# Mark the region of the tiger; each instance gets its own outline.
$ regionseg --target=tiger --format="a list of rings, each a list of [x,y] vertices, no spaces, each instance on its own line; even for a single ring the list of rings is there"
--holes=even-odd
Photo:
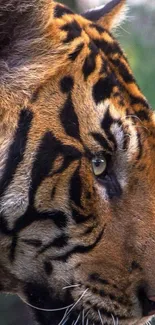
[[[34,324],[43,325],[131,325],[140,325],[149,322],[155,311],[155,185],[155,114],[136,82],[125,54],[118,42],[113,31],[120,25],[127,11],[126,0],[113,0],[105,5],[77,14],[64,5],[52,0],[0,0],[0,292],[18,295],[27,305]]]

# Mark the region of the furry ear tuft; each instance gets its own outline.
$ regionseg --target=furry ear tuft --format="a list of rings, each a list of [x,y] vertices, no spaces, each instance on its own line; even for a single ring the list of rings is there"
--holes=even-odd
[[[127,7],[126,0],[112,0],[112,1],[108,3],[104,6],[98,7],[88,11],[81,15],[87,19],[100,24],[103,27],[109,30],[111,30],[118,27],[121,23],[124,19],[125,20],[128,8]]]

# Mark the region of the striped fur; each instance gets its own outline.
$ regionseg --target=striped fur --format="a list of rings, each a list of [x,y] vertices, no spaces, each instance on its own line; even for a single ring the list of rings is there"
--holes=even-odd
[[[149,311],[145,304],[147,297],[155,295],[154,272],[155,226],[154,220],[155,174],[154,168],[155,158],[154,150],[155,144],[155,118],[146,100],[136,83],[126,57],[115,38],[111,34],[110,29],[124,9],[125,0],[112,1],[109,6],[94,12],[81,16],[74,13],[68,8],[50,0],[0,0],[0,106],[1,110],[0,145],[0,291],[17,293],[25,302],[31,306],[34,313],[34,322],[41,325],[79,324],[110,325],[119,319],[119,324],[144,324],[143,316],[148,316]],[[99,178],[93,174],[92,161],[95,157],[104,157],[107,165],[105,171]]]

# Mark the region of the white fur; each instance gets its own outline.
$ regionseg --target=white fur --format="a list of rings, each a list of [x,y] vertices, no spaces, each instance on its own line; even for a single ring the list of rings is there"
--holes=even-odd
[[[128,8],[127,4],[123,6],[119,14],[117,15],[116,16],[113,20],[112,29],[116,29],[126,20],[128,16],[127,15],[129,10],[129,6]]]

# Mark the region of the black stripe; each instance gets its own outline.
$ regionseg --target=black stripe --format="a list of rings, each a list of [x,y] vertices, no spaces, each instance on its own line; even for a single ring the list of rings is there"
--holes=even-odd
[[[125,83],[135,83],[135,80],[133,76],[128,70],[124,64],[122,63],[120,59],[111,59],[111,61],[117,68],[119,72]]]
[[[12,242],[10,255],[10,259],[13,260],[15,257],[15,249],[17,245],[17,241],[18,237],[17,234],[23,229],[27,227],[36,221],[43,220],[52,220],[59,229],[66,227],[67,222],[67,218],[66,214],[61,211],[54,211],[41,213],[34,208],[33,207],[34,200],[37,189],[40,184],[45,177],[48,176],[54,162],[58,154],[62,153],[60,154],[67,156],[67,159],[64,159],[64,163],[61,170],[66,168],[74,159],[78,159],[81,154],[78,150],[71,146],[65,146],[59,141],[48,131],[44,136],[40,144],[33,167],[32,172],[32,181],[29,193],[29,206],[25,214],[17,219],[15,223],[13,229],[9,229],[8,224],[1,214],[1,225],[0,232],[8,236],[12,236]]]
[[[61,211],[57,211],[57,210],[50,212],[39,213],[35,208],[31,207],[29,207],[24,215],[18,218],[15,223],[13,229],[9,229],[7,224],[1,216],[1,220],[3,225],[1,229],[1,232],[7,234],[8,236],[12,236],[12,242],[10,248],[10,261],[13,262],[15,258],[16,246],[17,248],[18,240],[18,233],[35,222],[43,221],[48,220],[54,222],[55,225],[60,229],[62,229],[66,227],[67,223],[67,217],[65,213]]]
[[[81,36],[82,30],[79,24],[74,20],[75,21],[73,21],[70,23],[68,23],[61,27],[61,31],[62,30],[67,32],[67,36],[65,40],[62,42],[66,43],[70,42],[77,38]]]
[[[63,162],[61,166],[56,170],[54,172],[50,173],[50,177],[51,176],[62,173],[63,172],[68,168],[73,161],[78,160],[80,159],[82,154],[75,148],[71,146],[64,146],[64,148],[69,149],[70,147],[71,151],[71,154],[69,154],[69,151],[67,156],[67,150],[66,150]],[[61,155],[63,152],[63,147],[62,150]]]
[[[76,59],[81,52],[84,47],[84,43],[80,43],[73,52],[69,54],[69,59],[72,61],[76,60]]]
[[[69,95],[61,111],[60,115],[60,119],[63,127],[67,135],[68,135],[80,141],[80,134],[79,123],[77,115],[75,111],[73,103],[70,95]]]
[[[30,204],[32,207],[35,195],[35,194],[38,188],[41,183],[49,174],[52,168],[54,162],[60,151],[61,153],[62,143],[58,140],[56,139],[52,133],[53,132],[47,132],[43,137],[39,146],[33,166],[32,170],[31,177],[32,180],[29,194],[30,200]]]
[[[81,224],[86,222],[91,219],[93,220],[94,218],[94,216],[90,214],[86,215],[84,215],[78,212],[77,210],[73,209],[72,210],[72,216],[73,220],[77,223],[75,224]],[[94,230],[94,227],[93,228]]]
[[[15,257],[15,253],[18,241],[18,235],[16,234],[14,234],[10,248],[9,257],[11,262],[13,262]]]
[[[125,58],[121,49],[116,41],[114,41],[111,43],[108,42],[102,38],[103,39],[93,39],[94,42],[97,47],[103,51],[106,55],[110,57],[114,54],[116,53],[119,54],[127,61]]]
[[[104,138],[102,134],[98,133],[94,133],[96,132],[92,133],[91,134],[95,140],[95,141],[99,143],[103,149],[108,151],[112,152],[112,148],[111,147],[108,143],[106,139]]]
[[[146,100],[140,97],[132,95],[133,94],[129,93],[130,95],[130,102],[131,106],[134,105],[142,105],[144,108],[149,109],[150,108],[149,105]],[[134,113],[135,115],[135,112]]]
[[[56,192],[56,185],[55,185],[52,190],[51,193],[51,199],[54,200]]]
[[[115,148],[114,148],[116,151],[117,147],[117,143],[115,138],[113,134],[112,134],[110,129],[112,124],[117,122],[117,120],[111,117],[109,110],[108,108],[107,110],[102,121],[101,126],[105,133],[109,141],[110,141],[114,144]]]
[[[140,160],[143,154],[143,147],[141,139],[141,135],[137,133],[138,145],[138,152],[139,150],[136,160],[139,161]]]
[[[45,261],[44,264],[44,268],[45,272],[49,277],[52,273],[53,269],[52,263],[49,261]]]
[[[10,147],[8,157],[5,168],[4,173],[0,182],[0,196],[2,196],[9,185],[13,179],[13,178],[20,163],[23,159],[25,150],[26,150],[26,146],[28,135],[33,117],[33,113],[28,109],[23,109],[20,113],[18,124],[14,137],[13,142]]]
[[[22,243],[23,242],[29,246],[31,246],[37,248],[42,246],[42,241],[38,239],[22,239]]]
[[[61,248],[65,247],[68,243],[69,236],[68,238],[68,236],[64,234],[65,235],[62,235],[56,238],[52,241],[46,245],[41,249],[40,248],[39,254],[41,254],[48,250],[49,249],[55,247],[57,248]]]
[[[74,85],[74,81],[72,77],[70,76],[66,76],[62,78],[60,82],[60,87],[62,92],[64,93],[68,93],[72,90]]]
[[[92,226],[88,227],[84,232],[83,235],[87,235],[92,233],[94,229],[94,226]]]
[[[111,96],[114,86],[116,86],[116,80],[114,76],[115,75],[111,73],[111,74],[104,78],[100,78],[97,82],[93,87],[93,98],[96,104],[96,105],[105,100],[111,97]]]
[[[106,280],[99,277],[101,276],[97,273],[93,273],[89,275],[89,279],[92,283],[92,281],[105,285],[109,285],[109,282]]]
[[[135,112],[135,115],[142,121],[149,121],[150,119],[150,111],[146,110],[140,110],[137,112]]]
[[[101,240],[103,236],[104,232],[104,228],[99,234],[94,243],[90,245],[86,246],[82,245],[78,245],[76,246],[71,250],[64,254],[54,258],[52,258],[52,260],[65,261],[69,258],[74,254],[83,254],[87,253],[93,249]]]
[[[107,60],[106,59],[105,57],[102,63],[102,65],[100,71],[100,75],[102,76],[104,75],[102,74],[107,75],[109,74],[108,70],[108,66],[109,64]]]
[[[86,57],[83,67],[82,72],[83,70],[84,77],[86,81],[88,77],[89,77],[91,73],[93,73],[96,67],[96,57],[98,53],[98,49],[92,41],[89,45],[89,49],[91,50],[90,54]]]
[[[77,149],[72,146],[63,145],[62,142],[56,139],[52,132],[47,132],[43,137],[40,143],[33,166],[31,174],[31,184],[29,192],[29,202],[30,206],[33,206],[36,191],[43,180],[49,175],[52,169],[54,162],[59,154],[64,155],[65,159],[63,165],[54,173],[59,173],[65,170],[73,160],[78,159],[81,155],[81,154]]]
[[[67,224],[67,215],[63,212],[58,210],[54,210],[50,212],[44,212],[42,213],[38,211],[34,208],[30,206],[27,210],[25,214],[21,216],[15,221],[14,225],[15,226],[11,229],[10,230],[7,222],[3,216],[0,217],[1,224],[0,231],[3,234],[7,236],[14,236],[18,234],[21,231],[32,224],[33,223],[37,221],[39,222],[40,221],[48,220],[54,222],[57,227],[61,229],[65,228]]]
[[[125,133],[124,134],[123,145],[122,149],[125,151],[127,151],[130,143],[130,139],[128,135]]]
[[[18,233],[22,230],[31,225],[33,222],[38,221],[38,222],[41,221],[48,220],[54,222],[57,227],[61,229],[65,228],[67,224],[67,216],[64,212],[57,210],[53,210],[55,211],[41,213],[34,208],[30,207],[29,207],[26,213],[22,216],[16,221],[13,229],[12,231],[13,235],[14,233]]]
[[[110,114],[109,109],[107,109],[107,110],[102,121],[102,122],[101,126],[103,130],[107,133],[110,131],[110,128],[113,123],[117,121],[118,120],[114,120],[116,119],[112,118]]]
[[[80,167],[79,165],[73,174],[71,178],[70,185],[69,193],[70,195],[70,200],[78,207],[82,208],[81,200],[82,192],[82,184],[80,174]]]
[[[67,7],[57,4],[54,10],[54,17],[56,18],[60,18],[64,15],[66,14],[69,15],[74,13]]]
[[[103,28],[103,27],[94,23],[90,24],[90,27],[96,29],[100,35],[101,34],[106,30]]]

